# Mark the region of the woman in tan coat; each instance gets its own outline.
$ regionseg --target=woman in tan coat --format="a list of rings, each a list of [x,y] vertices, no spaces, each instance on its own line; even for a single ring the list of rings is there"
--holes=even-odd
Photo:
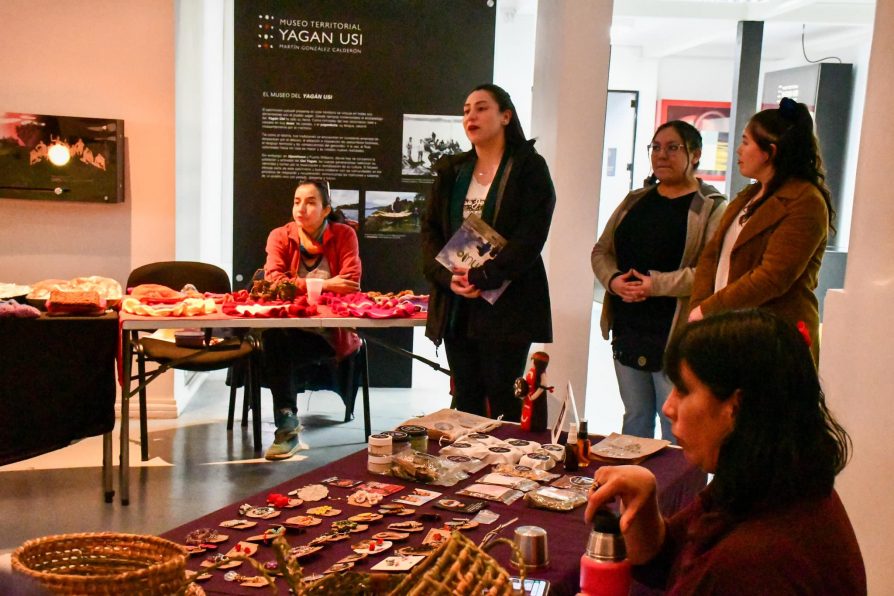
[[[784,97],[778,109],[764,110],[754,115],[744,131],[737,154],[740,173],[757,181],[748,186],[730,203],[713,238],[708,242],[697,265],[690,303],[690,321],[731,309],[759,307],[772,311],[784,320],[798,326],[809,339],[814,360],[818,358],[819,302],[814,294],[832,217],[831,200],[810,114],[805,105]]]

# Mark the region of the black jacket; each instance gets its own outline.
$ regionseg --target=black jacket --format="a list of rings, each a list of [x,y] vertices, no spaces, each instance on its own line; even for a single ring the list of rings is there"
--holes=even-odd
[[[431,285],[426,335],[438,345],[444,337],[452,300],[467,300],[468,338],[528,342],[552,342],[552,332],[549,290],[544,265],[540,254],[547,238],[555,203],[555,192],[546,162],[533,148],[534,141],[528,141],[514,149],[502,177],[507,181],[493,180],[503,197],[497,196],[499,208],[495,222],[487,222],[508,241],[506,247],[493,259],[481,267],[470,270],[469,281],[481,290],[498,288],[506,279],[512,282],[493,306],[482,299],[468,300],[454,294],[450,289],[451,272],[434,259],[452,235],[450,227],[450,201],[459,170],[463,165],[476,159],[474,150],[442,159],[435,166],[436,176],[422,222],[423,273]]]

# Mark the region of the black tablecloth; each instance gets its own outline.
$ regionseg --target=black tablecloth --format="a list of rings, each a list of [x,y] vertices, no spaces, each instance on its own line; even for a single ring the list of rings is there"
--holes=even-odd
[[[52,317],[45,315],[35,319],[0,318],[0,466],[67,446],[75,440],[112,431],[115,421],[114,405],[116,398],[115,369],[118,335],[118,315],[112,313],[99,317]]]
[[[344,498],[355,489],[330,488],[330,499],[316,503],[307,503],[295,509],[285,509],[278,518],[260,522],[256,527],[245,530],[223,529],[217,526],[223,520],[240,518],[238,508],[240,504],[264,505],[268,493],[284,493],[332,476],[392,483],[407,486],[404,490],[384,499],[386,503],[423,485],[394,478],[372,475],[366,472],[367,452],[363,450],[221,509],[163,534],[167,538],[182,544],[190,531],[199,528],[215,528],[231,537],[218,549],[225,553],[240,539],[259,534],[265,529],[291,516],[304,515],[306,509],[326,503],[343,511],[337,517],[323,518],[323,523],[304,532],[288,531],[287,540],[293,546],[302,545],[329,529],[331,521],[343,519],[361,512],[377,510],[348,505]],[[515,527],[523,525],[538,525],[548,530],[548,545],[551,564],[547,569],[531,573],[530,576],[550,580],[552,594],[576,594],[579,584],[579,560],[585,549],[589,529],[583,520],[583,507],[567,513],[530,509],[522,498],[511,505],[489,503],[489,508],[500,515],[500,520],[489,526],[482,525],[466,534],[477,543],[494,526],[518,517],[518,521],[500,534],[511,539]],[[675,449],[666,449],[643,463],[657,476],[661,510],[667,515],[676,511],[691,500],[705,485],[706,475],[684,461],[682,451]],[[384,529],[390,522],[418,519],[418,513],[437,512],[445,522],[460,514],[434,508],[433,501],[417,508],[417,516],[407,518],[388,516],[371,524],[367,532],[351,535],[350,539],[329,545],[314,555],[301,561],[306,573],[320,573],[339,559],[351,553],[350,545]],[[224,571],[217,571],[202,586],[208,594],[258,594],[256,590],[223,581]],[[380,555],[371,556],[354,567],[359,571],[367,570],[402,545],[419,545],[430,527],[436,524],[423,521],[427,531],[411,535],[409,539]],[[517,426],[505,425],[493,433],[502,438],[514,437],[547,442],[546,434],[523,434]],[[453,487],[425,486],[448,496],[490,471],[489,467]],[[513,572],[509,564],[509,550],[504,546],[497,546],[490,552],[503,566]],[[263,562],[274,558],[269,546],[261,546],[254,558]],[[199,555],[188,560],[189,569],[198,570],[206,555]],[[236,570],[246,575],[256,575],[246,563]],[[592,475],[597,466],[592,464],[577,474]],[[288,593],[285,583],[279,580],[280,595]],[[430,441],[430,452],[436,452],[434,441]],[[643,593],[642,587],[637,587],[636,593]]]

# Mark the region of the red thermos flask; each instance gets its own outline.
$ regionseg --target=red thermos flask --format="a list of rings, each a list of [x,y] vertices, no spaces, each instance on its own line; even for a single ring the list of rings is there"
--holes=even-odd
[[[586,552],[581,558],[580,581],[581,593],[587,596],[625,596],[629,593],[631,582],[631,573],[630,564],[626,559],[626,551],[623,537],[620,531],[618,516],[609,510],[599,510],[594,517],[593,527],[588,540]]]

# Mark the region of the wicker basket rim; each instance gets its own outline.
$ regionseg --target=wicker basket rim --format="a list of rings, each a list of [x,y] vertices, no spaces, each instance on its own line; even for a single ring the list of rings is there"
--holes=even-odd
[[[95,532],[52,535],[29,540],[14,550],[11,557],[12,569],[38,580],[73,586],[92,585],[100,580],[104,582],[120,582],[141,580],[164,571],[172,571],[179,567],[185,569],[185,555],[183,547],[173,542],[156,536],[111,532]],[[35,550],[37,555],[42,547],[58,544],[68,547],[76,546],[80,543],[87,547],[99,544],[108,544],[112,546],[117,542],[129,545],[141,543],[169,551],[165,555],[171,557],[166,560],[147,562],[146,566],[142,568],[110,574],[79,575],[49,571],[35,570],[21,560]]]

